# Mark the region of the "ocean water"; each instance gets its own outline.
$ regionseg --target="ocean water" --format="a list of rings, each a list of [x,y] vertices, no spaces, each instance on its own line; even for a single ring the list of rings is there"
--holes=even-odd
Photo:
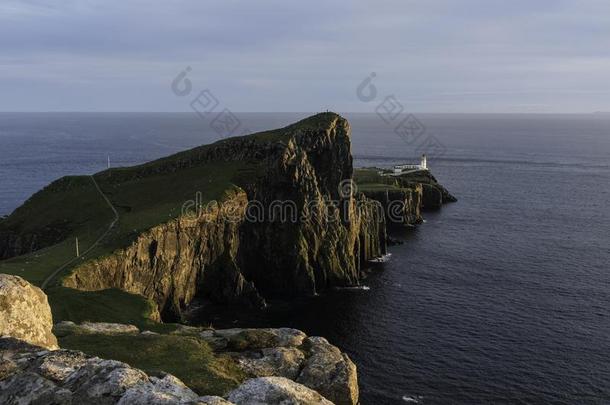
[[[220,326],[293,326],[328,338],[351,356],[358,366],[362,404],[521,404],[542,403],[565,404],[610,404],[610,130],[609,115],[420,115],[416,116],[442,146],[443,156],[433,155],[428,162],[434,175],[460,200],[437,212],[425,213],[425,224],[395,232],[406,243],[391,248],[391,261],[375,266],[365,283],[368,288],[332,291],[294,304],[274,303],[263,313],[248,314],[226,310],[202,314],[200,321]],[[35,191],[60,175],[93,173],[106,167],[108,155],[113,165],[132,165],[217,139],[208,122],[193,114],[67,114],[0,114],[0,215],[9,213]],[[354,161],[359,166],[392,165],[406,160],[415,161],[420,151],[415,143],[408,143],[393,133],[393,127],[374,114],[345,114],[352,124]],[[285,125],[308,114],[238,114],[245,128],[254,131]]]

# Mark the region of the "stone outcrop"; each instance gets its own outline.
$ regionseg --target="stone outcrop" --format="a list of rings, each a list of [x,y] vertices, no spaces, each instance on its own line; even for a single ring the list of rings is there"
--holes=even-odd
[[[49,351],[12,338],[0,338],[0,403],[5,404],[132,404],[226,404],[222,398],[200,397],[172,375],[149,376],[144,372],[121,362],[89,356],[77,351],[61,350]]]
[[[136,326],[116,323],[111,323],[99,322],[95,323],[91,322],[84,322],[78,325],[70,321],[63,321],[53,326],[53,332],[56,336],[61,337],[74,334],[96,334],[115,335],[124,334],[131,335],[140,333],[139,329]]]
[[[346,354],[341,352],[338,348],[332,345],[325,339],[321,337],[310,337],[305,342],[304,346],[306,353],[306,360],[302,365],[302,369],[296,381],[315,390],[327,398],[339,405],[353,405],[358,403],[359,391],[358,391],[356,367]]]
[[[0,404],[177,404],[198,403],[198,396],[178,379],[168,374],[156,377],[117,361],[105,360],[85,355],[81,352],[58,349],[57,340],[51,331],[52,318],[46,295],[40,290],[19,277],[0,273],[0,353]],[[102,332],[121,333],[137,331],[136,327],[130,325],[85,323],[79,327],[87,333],[98,333]],[[73,333],[78,326],[63,323],[64,328],[70,326]]]
[[[120,361],[99,359],[78,351],[57,349],[57,341],[50,328],[52,322],[45,293],[18,277],[0,274],[0,297],[1,321],[13,321],[20,325],[9,329],[6,324],[0,322],[4,336],[0,338],[0,404],[52,403],[57,404],[238,404],[329,404],[333,403],[355,405],[358,401],[356,367],[345,354],[322,338],[308,337],[301,331],[289,328],[237,329],[216,330],[185,326],[178,327],[172,334],[185,335],[186,339],[197,336],[207,342],[217,355],[232,358],[237,366],[254,379],[249,380],[228,395],[228,401],[219,397],[199,396],[176,377],[162,372],[153,376]],[[65,321],[57,324],[53,330],[63,337],[86,334],[101,335],[134,335],[141,332],[135,325],[84,322],[79,325]],[[154,334],[145,330],[142,334]],[[27,339],[35,345],[19,339]]]
[[[199,396],[185,385],[177,378],[169,374],[153,376],[119,361],[101,359],[87,355],[81,352],[62,349],[51,351],[11,338],[0,338],[0,404],[67,404],[168,405],[172,404],[195,405],[257,405],[261,404],[274,405],[307,405],[334,404],[331,400],[305,385],[284,377],[271,376],[248,379],[224,398],[213,396]]]
[[[18,276],[0,274],[0,336],[11,336],[32,344],[49,349],[58,349],[57,340],[51,330],[53,324],[51,310],[46,295],[38,288],[30,284]]]
[[[242,370],[251,375],[262,376],[279,376],[294,380],[298,377],[303,363],[305,359],[304,353],[298,348],[275,347],[273,348],[265,348],[249,356],[244,356],[238,357],[238,364]]]
[[[322,337],[308,337],[299,330],[287,328],[242,329],[238,328],[221,330],[203,330],[197,331],[193,328],[187,328],[174,333],[192,335],[196,334],[205,340],[216,350],[228,353],[245,373],[252,377],[280,377],[295,381],[317,392],[338,405],[354,405],[358,403],[359,395],[356,366],[347,355]]]
[[[197,401],[197,405],[235,405],[221,397],[213,396],[202,396],[204,397],[200,397]]]
[[[332,405],[332,402],[326,399],[318,393],[304,386],[282,377],[262,377],[248,380],[235,390],[228,395],[228,400],[240,405],[259,405],[263,404],[292,405]]]
[[[194,327],[182,327],[172,333],[177,335],[197,336],[208,342],[217,354],[231,357],[237,366],[251,378],[223,398],[206,396],[200,397],[174,376],[167,374],[151,376],[122,362],[91,357],[81,352],[61,349],[50,351],[13,338],[0,338],[0,403],[46,403],[69,404],[73,403],[120,404],[283,404],[322,404],[357,405],[359,396],[356,367],[348,356],[323,338],[306,336],[303,332],[291,328],[237,329],[212,330]],[[79,325],[63,321],[54,328],[64,336],[71,334],[91,333],[130,334],[140,332],[134,325],[84,323]]]

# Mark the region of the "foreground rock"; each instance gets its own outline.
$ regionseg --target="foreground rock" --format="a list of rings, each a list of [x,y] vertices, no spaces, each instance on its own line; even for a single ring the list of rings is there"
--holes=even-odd
[[[328,400],[340,405],[354,405],[358,403],[359,392],[356,366],[347,355],[322,337],[309,337],[301,331],[289,328],[236,328],[215,330],[181,325],[171,334],[186,336],[196,336],[207,342],[217,354],[229,355],[238,367],[251,378],[278,377],[290,380],[317,392]],[[79,325],[63,322],[55,326],[55,330],[68,331],[76,334],[91,330],[117,330],[129,333],[137,328],[131,325],[112,324],[112,328],[108,328],[107,324],[96,324],[88,323]],[[269,381],[282,381],[280,380],[262,380],[267,382],[261,385],[257,383],[257,389],[268,386]]]
[[[359,395],[358,388],[356,367],[346,354],[341,352],[338,348],[330,344],[326,339],[319,337],[311,337],[306,340],[304,345],[307,355],[307,359],[302,366],[303,367],[296,381],[313,389],[339,405],[348,405],[357,404]]]
[[[241,369],[252,378],[227,395],[228,401],[219,397],[200,397],[177,378],[169,374],[151,375],[120,361],[99,359],[78,351],[57,349],[57,341],[51,330],[52,319],[45,293],[18,277],[0,274],[0,306],[3,316],[0,320],[4,337],[0,338],[0,404],[219,404],[275,404],[279,405],[300,404],[325,404],[354,405],[358,403],[358,390],[356,368],[347,355],[321,337],[308,337],[301,331],[289,328],[237,329],[215,330],[183,326],[172,333],[179,335],[196,336],[206,341],[219,355],[231,357]],[[134,325],[85,322],[79,325],[72,322],[61,322],[55,326],[55,331],[62,336],[74,334],[117,335],[141,333]]]
[[[150,376],[140,370],[121,362],[88,356],[81,352],[65,350],[48,351],[12,338],[0,338],[0,404],[28,404],[32,403],[75,404],[169,404],[212,403],[201,398],[175,377],[167,374],[158,377]]]
[[[49,349],[58,349],[57,340],[51,330],[53,325],[51,312],[46,295],[39,289],[17,276],[0,274],[0,336],[11,336],[29,343]]]
[[[244,329],[235,328],[222,330],[202,330],[198,335],[217,350],[228,351],[242,370],[252,377],[281,377],[292,380],[318,392],[328,400],[340,405],[354,405],[358,403],[359,393],[356,366],[347,355],[321,337],[308,337],[299,330],[287,328]],[[185,328],[175,333],[191,334],[195,333],[193,328]]]
[[[295,405],[331,405],[333,404],[318,393],[304,386],[282,377],[264,377],[262,378],[250,379],[228,395],[228,400],[239,405],[258,405],[262,404]]]
[[[0,404],[101,404],[138,405],[155,404],[262,405],[332,405],[332,402],[313,389],[284,377],[264,377],[250,379],[228,394],[226,399],[212,396],[199,396],[185,385],[177,378],[168,374],[153,376],[119,361],[105,360],[76,351],[64,350],[49,351],[12,338],[0,338]]]
[[[100,322],[98,323],[88,322],[84,322],[78,325],[70,321],[63,321],[53,326],[53,333],[57,336],[61,337],[73,334],[101,334],[112,335],[127,334],[132,335],[140,332],[136,326],[124,324]]]

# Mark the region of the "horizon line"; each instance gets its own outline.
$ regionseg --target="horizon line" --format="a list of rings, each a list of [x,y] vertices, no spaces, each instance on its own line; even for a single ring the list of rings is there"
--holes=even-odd
[[[68,113],[79,114],[176,114],[193,114],[195,111],[131,111],[89,110],[82,110],[78,111],[74,110],[40,110],[36,111],[0,111],[0,114],[64,114]],[[610,111],[574,112],[445,112],[423,111],[410,111],[403,114],[428,114],[451,115],[610,115]],[[334,110],[328,110],[324,111],[233,111],[234,114],[316,114],[326,112],[333,112],[337,114],[363,114],[378,115],[373,111],[364,112],[360,111],[352,111],[338,112]]]

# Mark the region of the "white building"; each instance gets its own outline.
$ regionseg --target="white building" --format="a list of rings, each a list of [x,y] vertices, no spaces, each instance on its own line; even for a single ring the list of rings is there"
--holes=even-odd
[[[392,175],[399,175],[407,171],[424,170],[428,170],[427,163],[427,158],[425,154],[424,153],[421,157],[420,164],[418,165],[412,164],[408,164],[398,165],[394,166]]]

